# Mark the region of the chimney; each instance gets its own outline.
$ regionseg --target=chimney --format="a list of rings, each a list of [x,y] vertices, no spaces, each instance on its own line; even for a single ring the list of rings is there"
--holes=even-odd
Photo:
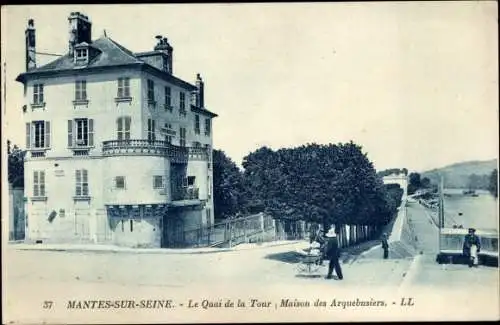
[[[173,63],[173,47],[168,43],[168,39],[167,38],[162,36],[163,35],[158,35],[155,37],[158,41],[158,42],[154,48],[154,51],[159,51],[165,54],[166,55],[166,59],[164,59],[163,64],[163,70],[168,73],[172,74],[173,72],[172,61]]]
[[[197,95],[197,101],[196,106],[202,108],[204,108],[204,83],[202,79],[200,74],[198,72],[196,81]]]
[[[29,19],[27,28],[25,32],[26,48],[26,71],[36,68],[36,55],[35,32],[34,21],[33,19]]]
[[[71,13],[68,19],[69,23],[69,50],[68,54],[72,57],[74,54],[74,50],[76,45],[83,42],[90,44],[92,39],[91,36],[91,23],[88,17],[83,14],[79,12],[71,12]]]

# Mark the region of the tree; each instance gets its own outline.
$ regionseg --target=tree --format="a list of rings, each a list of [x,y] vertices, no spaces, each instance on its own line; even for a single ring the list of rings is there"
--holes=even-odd
[[[488,190],[496,197],[498,197],[498,170],[496,169],[494,169],[491,173],[489,177],[489,183]]]
[[[214,214],[216,218],[223,219],[240,212],[245,203],[244,200],[244,188],[242,174],[236,164],[221,150],[213,150],[213,177],[214,199]]]
[[[26,150],[21,150],[17,145],[11,146],[11,142],[7,139],[8,163],[8,179],[9,183],[11,183],[13,187],[24,187],[24,158],[26,154]]]
[[[412,194],[416,192],[415,191],[422,187],[421,182],[421,177],[419,173],[413,172],[415,173],[410,173],[409,177],[408,188],[408,194]]]
[[[431,182],[429,178],[427,177],[423,177],[421,180],[420,184],[422,188],[430,188],[431,186]]]
[[[259,202],[264,206],[266,211],[277,218],[295,220],[299,219],[315,222],[320,222],[327,226],[331,224],[360,224],[371,225],[386,223],[390,219],[384,188],[381,178],[377,176],[372,164],[361,150],[360,146],[351,142],[344,144],[333,144],[325,145],[311,144],[293,148],[286,148],[274,151],[266,147],[261,148],[245,157],[243,162],[245,183],[248,187],[248,194],[254,202]]]

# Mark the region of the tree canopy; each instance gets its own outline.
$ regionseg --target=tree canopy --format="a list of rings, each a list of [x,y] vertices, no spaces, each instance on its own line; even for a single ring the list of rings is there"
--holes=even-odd
[[[21,150],[17,145],[11,146],[11,142],[7,139],[8,163],[8,179],[9,183],[11,183],[13,187],[24,187],[24,159],[26,152],[25,150]]]
[[[287,219],[299,219],[326,224],[384,224],[389,221],[391,212],[388,207],[385,189],[372,164],[359,146],[351,142],[343,144],[331,144],[325,145],[311,144],[293,148],[285,148],[274,151],[267,147],[263,147],[245,157],[243,161],[245,183],[247,187],[248,194],[252,201],[260,204],[275,217]]]
[[[223,219],[236,214],[241,211],[241,208],[245,206],[245,191],[241,172],[235,163],[221,150],[213,150],[213,177],[214,199],[214,216],[219,219]]]

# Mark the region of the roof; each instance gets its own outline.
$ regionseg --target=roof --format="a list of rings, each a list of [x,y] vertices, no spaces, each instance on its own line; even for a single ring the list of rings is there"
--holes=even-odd
[[[191,111],[202,114],[206,115],[212,118],[215,117],[219,116],[218,115],[210,111],[205,108],[201,108],[194,105],[191,105]]]
[[[103,36],[92,42],[89,46],[97,50],[97,54],[84,68],[80,65],[76,65],[72,57],[67,54],[45,65],[41,66],[20,74],[16,80],[24,83],[29,76],[42,76],[86,70],[118,67],[125,66],[133,66],[140,67],[150,72],[175,84],[191,89],[195,89],[195,86],[160,70],[142,60],[132,52],[110,38],[106,36]]]

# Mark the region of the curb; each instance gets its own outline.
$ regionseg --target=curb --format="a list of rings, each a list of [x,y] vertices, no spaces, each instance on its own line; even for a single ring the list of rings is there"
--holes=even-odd
[[[415,278],[421,265],[420,261],[423,255],[416,255],[418,256],[414,257],[413,261],[408,270],[401,284],[400,285],[400,289],[404,289],[410,286],[413,281]]]
[[[230,248],[225,248],[210,250],[192,250],[188,251],[180,249],[178,250],[166,250],[156,249],[152,250],[144,249],[117,249],[113,248],[109,249],[98,249],[90,247],[86,248],[74,248],[70,247],[66,248],[33,246],[17,247],[13,246],[13,249],[27,251],[42,251],[63,252],[74,253],[72,252],[103,253],[125,253],[148,254],[178,255],[187,254],[208,254],[229,252],[260,249],[279,246],[290,245],[298,243],[302,241],[290,241],[292,242],[281,243],[283,242],[270,245],[260,246],[255,246],[246,248],[237,246]]]

